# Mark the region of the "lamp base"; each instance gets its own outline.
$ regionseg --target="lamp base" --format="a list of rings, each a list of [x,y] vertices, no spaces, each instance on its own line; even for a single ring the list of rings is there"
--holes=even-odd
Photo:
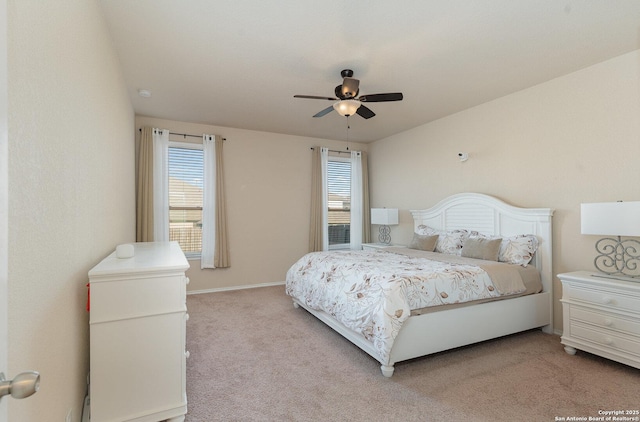
[[[602,238],[596,244],[596,250],[598,254],[594,260],[595,267],[602,273],[600,277],[620,278],[626,280],[640,282],[640,242],[636,240],[630,239],[622,240],[619,235],[617,239],[613,238]]]
[[[379,228],[379,234],[378,238],[379,242],[387,245],[390,244],[391,240],[390,231],[390,227],[386,225],[381,225]]]

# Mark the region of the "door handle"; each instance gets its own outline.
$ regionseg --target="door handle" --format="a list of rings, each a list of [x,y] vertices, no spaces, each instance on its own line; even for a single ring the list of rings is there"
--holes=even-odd
[[[13,380],[6,380],[4,373],[0,373],[0,399],[4,396],[9,394],[16,399],[20,399],[28,397],[32,395],[38,391],[40,382],[40,373],[33,371],[19,373]]]

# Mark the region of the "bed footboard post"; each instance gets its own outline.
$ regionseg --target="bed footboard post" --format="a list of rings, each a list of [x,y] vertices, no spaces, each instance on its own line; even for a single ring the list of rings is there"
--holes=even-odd
[[[385,364],[381,365],[381,371],[384,376],[388,378],[390,378],[393,374],[395,369],[393,365],[383,365]]]

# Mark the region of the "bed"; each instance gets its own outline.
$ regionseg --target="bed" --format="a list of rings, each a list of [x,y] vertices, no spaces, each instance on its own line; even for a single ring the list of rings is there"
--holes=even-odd
[[[394,279],[394,284],[390,282],[379,288],[380,303],[367,303],[368,307],[389,318],[384,324],[378,316],[364,317],[353,312],[352,318],[357,319],[357,324],[345,317],[351,313],[349,306],[361,306],[347,297],[338,304],[332,303],[333,307],[320,306],[304,292],[314,289],[304,286],[300,273],[310,277],[314,270],[312,259],[322,261],[330,259],[331,252],[308,253],[287,272],[286,291],[292,297],[295,308],[302,307],[380,362],[382,375],[392,377],[395,363],[406,360],[535,328],[552,333],[552,210],[547,208],[517,208],[489,195],[474,193],[462,193],[448,197],[429,209],[411,211],[414,221],[414,236],[440,232],[441,240],[448,234],[464,232],[466,237],[511,239],[525,235],[536,242],[536,250],[523,265],[507,265],[511,267],[528,267],[536,272],[540,285],[536,293],[525,292],[513,273],[502,273],[503,285],[491,284],[495,273],[491,273],[487,283],[474,281],[462,290],[476,290],[480,297],[469,297],[465,303],[454,305],[443,303],[435,306],[409,310],[404,304],[399,304],[415,280],[402,279],[398,284],[398,269],[415,264],[419,269],[424,264],[422,252],[409,253],[409,258],[400,249],[392,248],[386,250],[335,252],[336,264],[330,264],[334,270],[349,258],[355,260],[351,266],[377,264],[374,279]],[[454,257],[454,263],[443,263],[443,274],[468,264],[468,259]],[[494,263],[481,260],[477,271],[464,266],[465,271],[484,275]],[[360,295],[355,283],[348,281],[342,290],[349,296]],[[363,319],[373,319],[377,323],[367,330],[359,329]],[[377,331],[389,331],[382,340],[376,335]],[[444,253],[426,252],[436,256],[446,256]],[[324,279],[323,290],[325,285],[336,285]],[[392,256],[400,257],[397,264]],[[317,271],[324,272],[319,266]]]

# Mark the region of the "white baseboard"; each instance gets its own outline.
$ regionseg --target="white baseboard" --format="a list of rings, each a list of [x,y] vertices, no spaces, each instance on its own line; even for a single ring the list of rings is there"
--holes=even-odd
[[[198,290],[188,290],[187,295],[199,294],[220,292],[247,289],[263,287],[282,285],[286,285],[284,281],[280,282],[264,283],[249,285],[235,286],[218,288]]]

